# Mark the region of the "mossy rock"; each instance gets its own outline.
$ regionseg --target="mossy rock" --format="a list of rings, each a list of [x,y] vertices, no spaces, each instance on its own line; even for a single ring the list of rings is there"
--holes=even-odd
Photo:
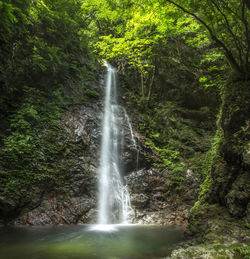
[[[246,251],[246,248],[241,246],[231,246],[220,244],[222,245],[208,244],[201,244],[203,245],[190,246],[186,248],[181,248],[173,251],[171,255],[171,257],[167,257],[166,259],[198,259],[196,258],[203,259],[246,259],[250,257],[245,257],[245,255],[238,251]],[[237,250],[236,247],[240,247]]]
[[[220,206],[221,210],[226,209],[232,216],[241,218],[247,216],[247,210],[250,197],[250,190],[249,186],[250,178],[249,172],[250,168],[243,158],[249,142],[250,135],[248,130],[249,126],[250,93],[249,82],[230,82],[222,91],[222,103],[217,124],[218,127],[214,142],[207,158],[205,174],[207,179],[201,187],[201,193],[195,207],[191,210],[189,218],[190,222],[189,231],[195,233],[202,232],[201,236],[206,232],[207,220],[212,215],[217,218],[216,212]],[[217,204],[215,208],[212,204]]]

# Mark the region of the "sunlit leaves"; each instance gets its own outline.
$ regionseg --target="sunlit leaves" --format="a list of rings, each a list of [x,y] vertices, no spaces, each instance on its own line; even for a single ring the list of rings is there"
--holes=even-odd
[[[244,0],[238,1],[234,0],[229,2],[222,0],[200,1],[197,4],[196,1],[170,0],[165,1],[175,6],[185,13],[196,19],[205,29],[204,34],[206,33],[210,38],[223,52],[229,63],[231,68],[238,77],[249,77],[249,56],[250,52],[249,29],[250,12]]]

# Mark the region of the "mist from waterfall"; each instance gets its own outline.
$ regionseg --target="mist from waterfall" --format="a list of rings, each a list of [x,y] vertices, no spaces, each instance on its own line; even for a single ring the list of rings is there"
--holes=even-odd
[[[131,207],[129,192],[123,182],[121,174],[121,164],[120,159],[123,148],[124,139],[122,125],[123,116],[121,116],[124,110],[122,107],[117,104],[117,85],[116,70],[112,66],[105,62],[107,69],[106,87],[105,92],[104,115],[102,129],[102,137],[99,175],[99,191],[98,214],[98,224],[104,225],[109,224],[119,224],[128,223],[134,214],[133,210]]]

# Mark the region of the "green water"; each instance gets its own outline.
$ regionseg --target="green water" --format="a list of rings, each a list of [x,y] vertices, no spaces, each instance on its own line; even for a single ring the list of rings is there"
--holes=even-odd
[[[175,245],[183,240],[183,230],[178,228],[154,226],[120,226],[114,226],[114,229],[103,231],[93,230],[91,226],[75,226],[41,227],[36,227],[0,228],[0,259],[81,259],[147,259],[160,258],[168,255]]]

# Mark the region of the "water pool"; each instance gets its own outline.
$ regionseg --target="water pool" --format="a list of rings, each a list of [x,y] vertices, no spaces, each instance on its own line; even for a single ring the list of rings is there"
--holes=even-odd
[[[77,259],[145,259],[161,258],[169,254],[173,247],[184,239],[183,229],[174,227],[151,226],[139,225],[109,225],[109,227],[102,226],[102,228],[96,227],[96,225],[85,225],[83,226],[56,226],[34,227],[6,227],[0,228],[0,258],[3,259]]]

